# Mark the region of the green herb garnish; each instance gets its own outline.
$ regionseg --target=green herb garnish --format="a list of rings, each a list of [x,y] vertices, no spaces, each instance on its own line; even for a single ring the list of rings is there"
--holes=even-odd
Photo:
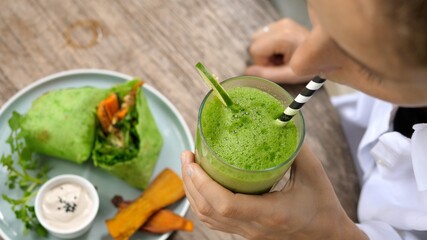
[[[49,169],[47,165],[41,166],[40,160],[26,145],[21,129],[21,123],[23,118],[18,112],[14,112],[8,122],[11,132],[6,142],[10,146],[11,152],[9,155],[2,155],[0,159],[0,164],[6,168],[8,175],[5,184],[9,189],[18,189],[22,191],[22,198],[11,198],[5,194],[2,194],[3,199],[9,203],[17,219],[21,220],[24,224],[24,234],[27,234],[29,230],[34,230],[38,236],[46,237],[48,233],[44,227],[39,222],[36,217],[34,207],[28,203],[36,196],[38,189],[46,180]]]

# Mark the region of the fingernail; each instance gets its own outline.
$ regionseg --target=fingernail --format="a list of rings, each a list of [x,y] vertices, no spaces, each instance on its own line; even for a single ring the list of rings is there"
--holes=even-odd
[[[186,172],[189,177],[193,176],[192,175],[192,169],[191,165],[187,165],[186,168]]]
[[[189,156],[188,151],[185,151],[181,153],[181,158],[180,156],[182,164],[185,164],[189,162],[190,160],[190,154]]]

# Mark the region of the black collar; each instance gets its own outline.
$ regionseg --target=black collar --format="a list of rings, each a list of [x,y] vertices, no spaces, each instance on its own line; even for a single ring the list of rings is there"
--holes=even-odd
[[[397,111],[394,119],[393,124],[394,131],[400,132],[403,135],[409,138],[411,138],[412,135],[414,130],[412,129],[413,125],[420,123],[427,123],[427,113],[426,108],[411,108],[399,107]]]

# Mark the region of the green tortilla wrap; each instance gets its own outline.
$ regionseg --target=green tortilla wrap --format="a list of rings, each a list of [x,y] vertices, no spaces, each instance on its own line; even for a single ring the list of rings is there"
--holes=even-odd
[[[34,151],[43,154],[69,160],[77,163],[81,163],[85,161],[90,157],[93,146],[97,125],[95,111],[97,104],[107,96],[108,89],[99,89],[88,87],[77,88],[57,90],[51,91],[41,96],[33,102],[32,106],[28,112],[24,116],[21,128],[28,146]]]
[[[117,125],[123,133],[124,137],[124,147],[119,147],[115,146],[106,134],[99,128],[95,142],[95,146],[92,155],[94,161],[94,165],[106,170],[112,174],[122,179],[132,186],[143,189],[148,185],[155,165],[163,143],[162,137],[159,131],[146,101],[145,97],[141,88],[136,90],[135,105],[123,120]],[[129,92],[138,81],[131,81],[126,84],[112,89],[118,96],[121,101]]]
[[[125,147],[116,147],[110,142],[100,128],[98,132],[93,153],[94,166],[98,166],[117,176],[133,186],[143,189],[148,185],[155,165],[163,143],[162,137],[147,104],[142,88],[138,88],[136,92],[135,105],[133,109],[124,120],[133,122],[127,126],[124,122],[121,127],[125,137],[129,131],[129,141],[125,141]],[[135,83],[133,80],[126,85],[120,86],[112,90],[122,99]]]
[[[129,184],[143,190],[149,182],[163,144],[163,140],[148,106],[142,88],[135,85],[141,82],[140,80],[132,80],[109,89],[100,89],[89,87],[54,90],[43,95],[34,101],[29,111],[24,115],[21,127],[27,145],[35,152],[68,160],[78,163],[82,163],[92,157],[95,166],[103,169],[120,178]],[[113,126],[115,130],[114,135],[103,130],[97,115],[97,109],[101,102],[113,93],[117,95],[122,110],[125,97],[132,94],[134,100],[124,118],[116,122]],[[119,132],[120,138],[116,138]]]

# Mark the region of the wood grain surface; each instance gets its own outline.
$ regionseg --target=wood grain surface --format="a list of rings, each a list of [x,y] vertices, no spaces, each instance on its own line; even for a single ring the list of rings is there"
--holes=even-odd
[[[199,104],[208,90],[197,74],[194,67],[196,62],[201,61],[222,79],[242,74],[249,59],[247,49],[250,43],[251,35],[256,29],[278,19],[278,15],[267,0],[127,0],[115,1],[93,0],[89,1],[79,0],[1,0],[0,8],[0,106],[21,89],[40,78],[59,71],[82,68],[93,68],[113,70],[140,77],[157,89],[172,101],[183,116],[194,134]],[[311,145],[318,158],[322,161],[343,206],[351,218],[356,221],[356,208],[359,191],[355,169],[336,113],[325,90],[320,90],[304,108],[307,127],[306,141]],[[173,234],[170,239],[242,239],[237,236],[210,230],[199,221],[190,209],[186,216],[195,222],[195,231],[191,233],[179,232]],[[284,86],[288,90],[295,95],[302,86]]]

